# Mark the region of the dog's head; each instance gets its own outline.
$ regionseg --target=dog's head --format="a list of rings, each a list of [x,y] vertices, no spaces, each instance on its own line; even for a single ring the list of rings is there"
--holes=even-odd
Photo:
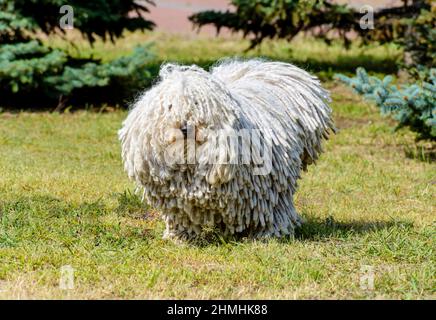
[[[237,112],[237,103],[226,89],[225,85],[204,70],[195,66],[180,66],[168,64],[162,67],[160,73],[160,81],[140,97],[127,117],[119,134],[122,145],[123,158],[127,172],[131,178],[140,181],[149,176],[155,181],[173,179],[174,175],[189,169],[212,185],[228,182],[234,175],[236,155],[234,148],[227,138],[239,126]]]

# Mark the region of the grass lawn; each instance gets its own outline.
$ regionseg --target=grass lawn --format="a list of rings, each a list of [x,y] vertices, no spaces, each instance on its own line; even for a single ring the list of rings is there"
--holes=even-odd
[[[215,242],[205,246],[179,245],[161,239],[164,226],[153,209],[141,205],[133,193],[134,186],[123,172],[116,133],[126,115],[126,111],[57,113],[0,112],[0,298],[317,298],[435,298],[435,218],[436,170],[434,162],[424,161],[416,153],[413,134],[405,130],[392,133],[393,123],[379,116],[378,111],[343,87],[328,81],[324,84],[332,90],[334,115],[340,131],[326,143],[326,151],[316,165],[303,175],[296,198],[296,206],[307,221],[294,238],[286,241],[252,242]],[[60,269],[67,264],[74,268],[74,290],[59,289]],[[218,50],[210,59],[240,51],[210,40],[210,45]],[[170,38],[165,46],[173,45],[186,60],[192,48]],[[374,290],[361,287],[360,279],[373,272]],[[202,42],[190,41],[193,48],[202,46]],[[319,59],[329,59],[327,54]]]

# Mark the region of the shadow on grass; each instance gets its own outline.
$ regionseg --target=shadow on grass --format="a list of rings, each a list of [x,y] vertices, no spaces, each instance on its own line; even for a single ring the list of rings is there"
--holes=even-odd
[[[412,222],[400,221],[361,221],[339,222],[335,221],[331,216],[323,220],[317,219],[308,219],[301,227],[296,230],[295,239],[298,240],[321,240],[331,238],[344,239],[357,234],[372,233],[382,230],[399,227],[412,228],[413,226]]]
[[[433,163],[436,162],[436,143],[434,142],[429,142],[424,145],[422,144],[416,144],[406,145],[404,149],[405,154],[407,158],[420,161],[429,163]]]
[[[314,58],[300,59],[297,57],[290,57],[287,59],[281,59],[279,60],[294,64],[312,73],[316,74],[324,80],[332,80],[335,73],[344,73],[350,75],[354,75],[357,68],[362,67],[370,73],[389,74],[394,74],[398,72],[397,57],[382,58],[378,57],[374,57],[369,55],[360,54],[355,56],[348,56],[342,55],[332,62],[324,61]],[[158,60],[149,65],[149,69],[155,78],[158,74],[161,64],[167,62],[176,62],[182,64],[190,65],[195,64],[207,70],[220,60],[206,59],[196,61],[186,59],[178,61],[166,61]],[[277,60],[277,57],[269,55],[259,56],[268,60]],[[254,57],[241,57],[241,59],[248,59]]]
[[[360,55],[355,57],[345,56],[340,56],[333,62],[322,61],[312,58],[301,60],[297,58],[287,59],[285,61],[296,65],[310,72],[315,74],[324,81],[332,80],[334,75],[337,73],[343,73],[347,75],[354,75],[358,67],[362,67],[370,73],[385,74],[396,74],[398,71],[398,67],[395,59],[382,59],[377,57],[373,57],[365,55]],[[266,57],[273,60],[273,57]]]
[[[400,221],[362,221],[340,222],[335,221],[333,217],[329,217],[323,220],[311,218],[307,219],[301,227],[296,230],[294,238],[289,237],[279,240],[285,243],[295,241],[317,241],[330,238],[344,239],[357,234],[372,233],[381,230],[394,228],[400,226],[408,228],[412,228],[412,223]],[[123,193],[114,194],[118,201],[117,212],[123,216],[127,216],[138,219],[157,219],[157,212],[142,203],[141,198],[138,194],[126,189]],[[200,247],[204,247],[218,245],[226,245],[237,244],[243,242],[249,242],[254,241],[246,238],[246,235],[234,236],[223,236],[220,227],[204,227],[202,235],[197,238],[187,242],[192,245]]]
[[[147,245],[151,239],[160,239],[162,230],[154,223],[149,226],[155,230],[146,229],[142,223],[134,224],[124,222],[125,217],[143,220],[155,220],[158,216],[149,217],[144,214],[149,210],[140,200],[137,196],[131,193],[122,193],[114,195],[118,198],[118,207],[114,210],[100,201],[77,203],[71,203],[64,200],[47,195],[28,197],[19,197],[12,201],[0,201],[0,247],[11,247],[18,246],[22,242],[52,242],[65,246],[80,245],[81,241],[92,241],[96,246],[105,247],[125,247],[134,243]],[[409,229],[413,227],[413,223],[402,221],[362,221],[338,222],[330,217],[324,220],[309,218],[301,227],[297,229],[294,237],[280,239],[280,243],[291,244],[296,241],[322,241],[328,239],[344,240],[359,234],[376,233],[382,230],[393,230],[397,228]],[[186,243],[197,247],[220,246],[232,246],[255,241],[242,236],[236,236],[224,237],[218,228],[205,228],[203,235],[192,241]],[[110,223],[104,217],[111,216]],[[119,218],[114,218],[113,213]]]
[[[278,239],[263,239],[257,240],[249,238],[243,235],[239,236],[223,236],[220,232],[218,228],[213,228],[205,230],[204,234],[195,239],[188,241],[188,244],[198,247],[223,246],[227,246],[231,248],[242,243],[247,243],[262,242],[267,243],[272,240],[277,241],[282,244],[287,244],[291,245],[296,242],[311,241],[315,242],[329,240],[346,240],[354,236],[364,234],[369,234],[381,232],[390,232],[395,229],[400,228],[409,230],[413,227],[413,223],[404,221],[363,221],[337,222],[331,217],[324,220],[314,219],[308,219],[301,227],[297,228],[293,237],[285,237]]]
[[[48,195],[36,195],[28,197],[19,196],[9,201],[0,201],[0,247],[13,247],[31,243],[43,245],[55,244],[62,247],[69,247],[79,246],[91,242],[95,247],[104,248],[123,248],[140,243],[146,245],[151,238],[159,237],[156,233],[145,230],[141,224],[123,223],[123,216],[101,201],[81,202],[77,203],[68,201]]]

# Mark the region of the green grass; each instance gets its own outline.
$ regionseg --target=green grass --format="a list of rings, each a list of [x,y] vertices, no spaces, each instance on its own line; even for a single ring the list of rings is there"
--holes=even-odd
[[[124,111],[103,112],[81,111],[70,113],[0,113],[0,298],[342,298],[435,298],[435,213],[434,202],[436,171],[434,163],[411,157],[410,149],[415,147],[413,134],[405,130],[393,133],[393,122],[379,116],[375,108],[363,102],[344,87],[326,82],[333,94],[333,108],[339,132],[326,143],[326,151],[316,165],[303,175],[296,197],[296,206],[307,221],[294,238],[286,241],[252,242],[248,241],[234,242],[216,241],[203,246],[179,245],[161,239],[164,226],[155,210],[142,204],[133,193],[134,187],[122,170],[116,133],[126,115]],[[160,59],[194,60],[207,52],[209,60],[242,52],[244,45],[227,40],[174,40],[167,36],[169,41],[155,45],[165,50]],[[59,286],[60,267],[71,264],[75,271],[75,289],[62,291]],[[366,290],[359,287],[364,266],[373,266],[375,290]],[[316,46],[295,48],[301,53],[312,50],[317,61],[323,60],[335,65],[334,54],[326,54],[320,59]],[[380,61],[385,61],[388,55],[380,53]]]

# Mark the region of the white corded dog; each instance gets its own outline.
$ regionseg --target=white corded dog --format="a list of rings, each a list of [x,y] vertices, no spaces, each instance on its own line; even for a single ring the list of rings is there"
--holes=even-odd
[[[293,204],[293,197],[301,170],[317,159],[321,151],[321,142],[334,128],[331,118],[331,110],[327,104],[330,100],[328,92],[321,87],[318,79],[291,64],[258,60],[225,60],[214,67],[208,72],[196,66],[163,65],[160,72],[160,81],[138,99],[119,132],[125,169],[131,179],[144,189],[144,197],[149,204],[161,211],[166,224],[165,238],[191,239],[201,235],[206,226],[216,228],[225,235],[245,236],[254,238],[281,237],[293,234],[294,230],[302,221]]]

